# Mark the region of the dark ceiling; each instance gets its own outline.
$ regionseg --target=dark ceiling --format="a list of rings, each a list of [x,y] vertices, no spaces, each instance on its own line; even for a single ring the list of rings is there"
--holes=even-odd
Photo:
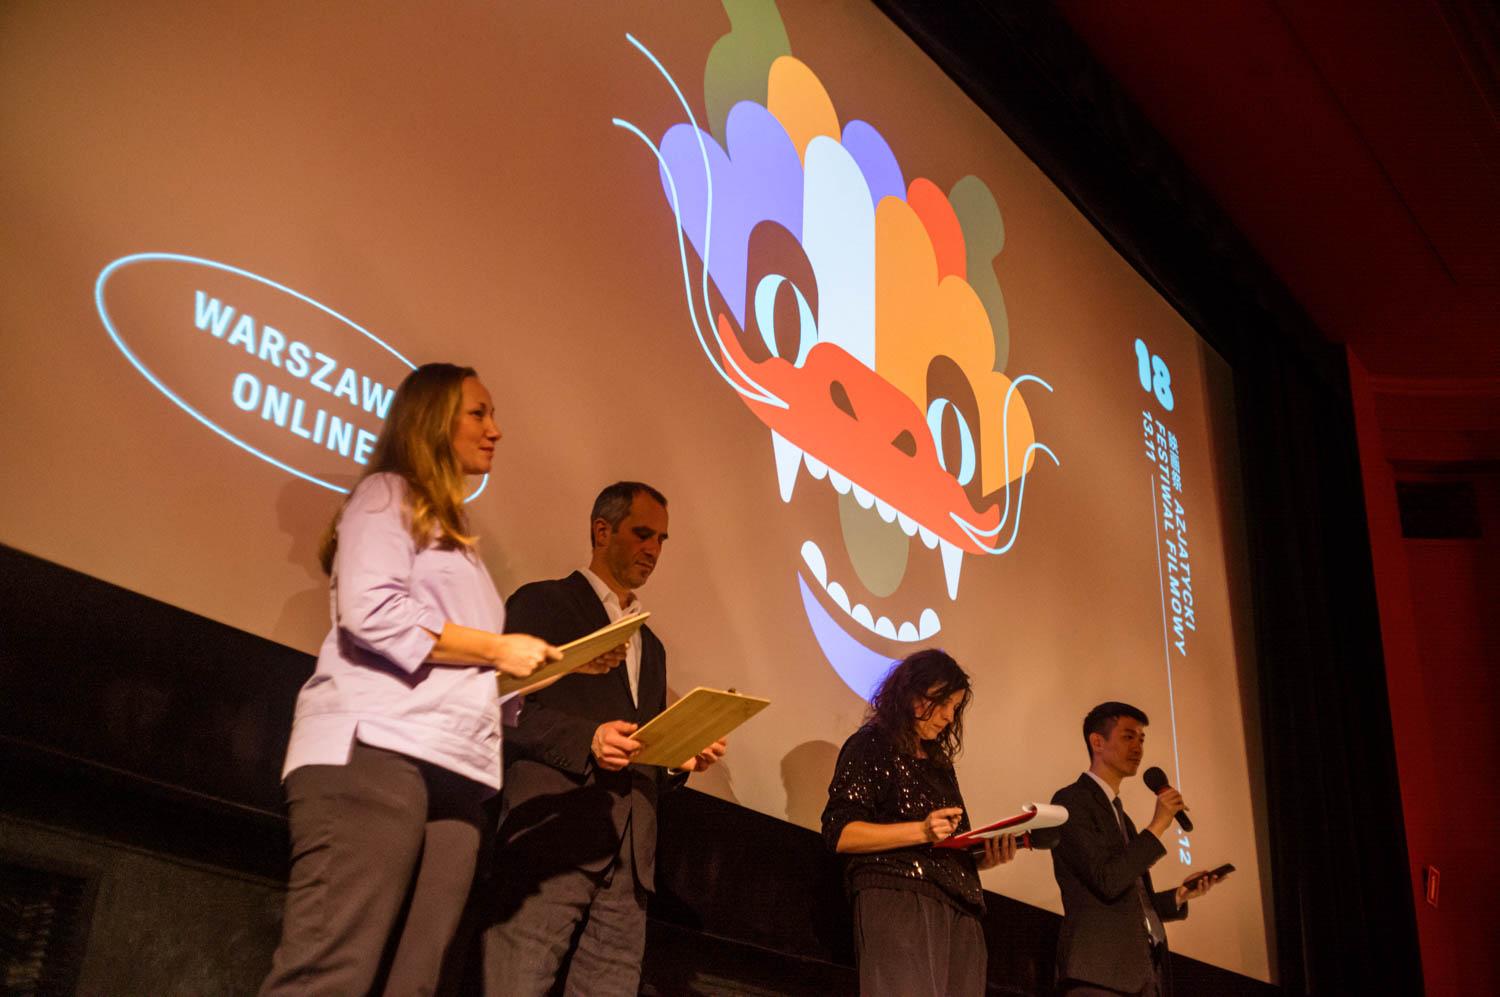
[[[1438,378],[1500,403],[1500,5],[1474,0],[1054,0],[1072,28],[1283,281],[1329,339],[1348,344],[1381,384],[1414,386]]]

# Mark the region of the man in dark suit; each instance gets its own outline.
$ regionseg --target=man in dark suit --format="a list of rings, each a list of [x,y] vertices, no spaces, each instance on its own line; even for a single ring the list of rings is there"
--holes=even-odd
[[[1149,868],[1167,852],[1162,842],[1176,814],[1185,808],[1180,793],[1168,787],[1158,795],[1152,821],[1140,833],[1120,804],[1118,793],[1122,780],[1135,774],[1142,760],[1148,718],[1143,711],[1124,703],[1108,702],[1095,707],[1084,719],[1083,731],[1091,766],[1076,782],[1057,791],[1051,802],[1065,806],[1070,814],[1051,856],[1064,907],[1064,920],[1057,948],[1059,992],[1070,996],[1127,994],[1154,997],[1163,993],[1166,937],[1162,922],[1187,917],[1187,901],[1205,893],[1213,883],[1207,877],[1158,893],[1153,890]]]
[[[644,946],[646,897],[654,888],[657,795],[717,761],[725,747],[717,743],[672,771],[630,764],[641,746],[630,734],[665,708],[666,669],[664,645],[644,626],[630,642],[600,659],[618,666],[601,674],[571,674],[524,699],[516,726],[505,729],[505,767],[498,855],[494,874],[497,907],[484,939],[485,987],[488,995],[546,995],[564,970],[566,994],[636,995]],[[654,571],[668,533],[667,501],[657,490],[639,482],[619,482],[601,491],[591,514],[592,555],[588,567],[565,578],[522,585],[507,602],[506,629],[538,635],[556,645],[571,641],[642,608],[636,593]]]

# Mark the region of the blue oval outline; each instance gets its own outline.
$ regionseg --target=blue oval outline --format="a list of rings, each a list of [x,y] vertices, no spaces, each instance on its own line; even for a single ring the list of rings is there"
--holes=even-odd
[[[209,267],[252,279],[313,306],[362,334],[412,370],[416,366],[398,351],[365,328],[331,308],[283,284],[232,265],[179,253],[145,252],[127,255],[114,260],[101,270],[95,285],[96,309],[111,339],[126,358],[147,381],[172,402],[206,427],[247,452],[286,472],[309,482],[342,494],[348,494],[349,489],[330,483],[299,470],[253,447],[221,427],[187,403],[162,382],[131,350],[118,332],[104,304],[104,288],[111,275],[117,270],[135,263],[153,260],[163,260]],[[477,498],[487,486],[489,475],[484,474],[478,489],[464,500],[466,504]]]

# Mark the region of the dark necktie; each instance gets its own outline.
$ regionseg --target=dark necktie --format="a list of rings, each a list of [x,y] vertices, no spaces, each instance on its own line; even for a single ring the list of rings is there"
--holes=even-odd
[[[1146,929],[1152,945],[1161,944],[1165,939],[1164,928],[1156,911],[1147,890],[1143,876],[1137,878],[1135,885],[1136,891],[1141,904]],[[1124,843],[1129,846],[1132,836],[1132,827],[1125,813],[1121,800],[1117,796],[1112,800],[1117,817],[1117,821]]]

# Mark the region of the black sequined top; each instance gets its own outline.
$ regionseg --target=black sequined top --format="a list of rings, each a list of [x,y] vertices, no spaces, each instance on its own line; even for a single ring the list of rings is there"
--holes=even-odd
[[[822,820],[822,833],[829,848],[834,850],[845,827],[851,822],[894,823],[925,820],[930,812],[947,807],[965,807],[954,771],[931,760],[905,753],[872,724],[866,724],[847,739],[839,755]],[[845,881],[850,893],[868,887],[906,889],[930,895],[976,916],[985,910],[975,857],[962,850],[939,849],[924,844],[877,852],[846,855]],[[957,827],[960,832],[970,829],[966,808]]]

